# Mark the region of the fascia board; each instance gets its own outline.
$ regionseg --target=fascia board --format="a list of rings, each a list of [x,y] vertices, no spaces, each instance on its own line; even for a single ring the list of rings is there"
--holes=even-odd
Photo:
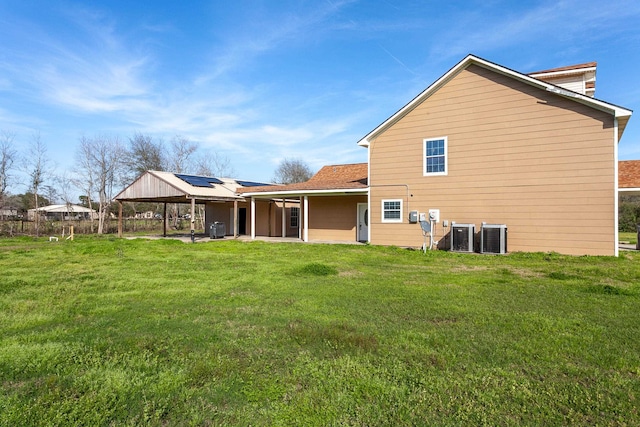
[[[361,194],[365,195],[368,194],[368,189],[343,189],[321,190],[293,190],[277,192],[265,192],[243,193],[241,194],[245,197],[266,198],[288,196],[322,195],[339,194]]]

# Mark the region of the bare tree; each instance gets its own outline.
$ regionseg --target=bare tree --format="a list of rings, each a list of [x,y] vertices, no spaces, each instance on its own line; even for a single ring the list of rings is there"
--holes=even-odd
[[[229,159],[225,156],[220,155],[215,152],[207,151],[196,158],[195,165],[196,163],[196,173],[200,175],[215,177],[232,177],[235,173],[234,168],[232,167]]]
[[[299,159],[289,159],[285,158],[279,165],[275,172],[275,175],[273,179],[276,183],[288,184],[304,182],[308,180],[312,177],[313,173],[306,163]]]
[[[3,206],[5,198],[7,195],[7,189],[12,177],[11,173],[14,163],[17,158],[17,153],[15,149],[13,149],[14,134],[4,131],[0,132],[0,207]]]
[[[137,177],[149,170],[153,170],[162,171],[166,170],[166,150],[163,140],[159,139],[154,140],[151,136],[136,132],[133,137],[130,137],[124,164],[126,170],[125,177],[127,184],[131,182]],[[136,210],[136,202],[129,202],[135,214]],[[133,225],[135,231],[136,224],[134,220]]]
[[[95,172],[92,159],[92,152],[91,147],[92,141],[84,136],[82,136],[76,152],[77,172],[77,176],[73,181],[76,186],[81,189],[84,194],[81,198],[84,196],[86,199],[88,207],[92,210],[94,187],[95,189]],[[90,228],[92,234],[94,231],[94,215],[90,214]]]
[[[117,137],[102,136],[91,138],[81,137],[77,153],[77,159],[82,180],[90,198],[95,191],[98,199],[98,234],[103,234],[105,220],[113,194],[113,186],[121,183],[122,161],[125,151],[123,145]]]
[[[132,179],[148,170],[157,170],[161,171],[166,169],[165,164],[165,149],[161,140],[155,140],[151,137],[137,132],[133,137],[129,138],[129,144],[125,164],[128,171],[131,175],[130,178]]]
[[[170,156],[168,163],[172,171],[178,173],[188,173],[194,171],[194,166],[190,163],[194,154],[198,148],[197,144],[190,141],[187,138],[177,135],[171,140],[170,147]]]
[[[72,198],[72,188],[74,187],[74,183],[67,173],[63,173],[63,174],[56,177],[56,186],[59,190],[59,193],[62,200],[68,209],[73,203]],[[69,225],[71,222],[72,216],[69,214],[68,219]]]
[[[187,138],[177,135],[171,140],[170,147],[168,164],[172,172],[181,173],[190,173],[195,169],[191,162],[194,155],[198,147],[195,143],[191,143]],[[178,218],[180,217],[179,207],[176,203],[171,208],[173,219],[173,226],[177,228],[179,224]]]
[[[29,146],[27,155],[24,160],[24,164],[25,170],[29,178],[29,188],[32,193],[34,198],[35,218],[35,226],[36,236],[39,236],[40,215],[38,211],[39,207],[38,198],[42,186],[50,174],[49,161],[46,155],[47,151],[46,147],[40,138],[40,134],[36,132],[33,135]]]

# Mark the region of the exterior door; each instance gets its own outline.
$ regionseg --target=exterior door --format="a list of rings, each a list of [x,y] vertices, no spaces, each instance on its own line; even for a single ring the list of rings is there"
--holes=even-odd
[[[369,220],[368,203],[358,203],[357,212],[358,210],[358,217],[357,240],[360,242],[367,242],[369,239]]]
[[[239,208],[238,215],[239,215],[238,222],[238,230],[239,235],[245,235],[246,233],[247,208]]]

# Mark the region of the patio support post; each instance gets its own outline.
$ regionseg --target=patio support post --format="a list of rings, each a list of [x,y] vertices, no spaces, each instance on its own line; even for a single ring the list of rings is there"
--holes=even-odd
[[[239,234],[239,226],[238,221],[239,223],[238,212],[238,201],[234,200],[234,218],[233,225],[234,223],[234,228],[233,232],[234,238],[238,238]]]
[[[302,230],[303,222],[298,217],[298,239],[302,239]],[[299,209],[299,217],[300,215],[301,210],[300,208],[302,205],[302,197],[299,197],[299,205],[298,203]]]
[[[168,221],[167,214],[167,204],[165,201],[163,211],[163,237],[166,237],[167,235],[167,225]]]
[[[281,217],[282,221],[282,236],[283,238],[287,237],[286,234],[286,200],[284,197],[282,200],[282,213]]]
[[[256,232],[255,228],[256,224],[256,211],[255,213],[256,207],[256,202],[254,197],[251,197],[251,239],[254,240],[256,236]]]
[[[191,214],[190,221],[191,219],[190,225],[191,239],[193,243],[195,240],[195,198],[191,198]]]
[[[122,238],[123,236],[123,205],[122,201],[118,200],[118,238]]]
[[[309,238],[308,235],[308,196],[304,196],[304,236],[303,241],[307,243]]]

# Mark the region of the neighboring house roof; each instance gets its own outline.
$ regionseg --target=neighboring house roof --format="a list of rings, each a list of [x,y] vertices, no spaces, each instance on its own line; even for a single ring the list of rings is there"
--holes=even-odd
[[[56,204],[43,207],[36,209],[40,212],[49,213],[92,213],[96,212],[96,210],[85,207],[77,205],[69,204]],[[29,209],[29,213],[35,211],[35,209]]]
[[[131,184],[119,193],[114,199],[121,201],[144,201],[178,203],[186,203],[191,199],[224,201],[241,200],[244,199],[236,194],[237,190],[241,188],[268,184],[250,181],[246,181],[229,178],[220,178],[195,175],[178,174],[160,171],[147,171],[139,177]]]
[[[405,116],[438,90],[460,72],[470,66],[475,65],[512,78],[543,90],[551,92],[563,97],[613,115],[618,119],[618,140],[622,135],[627,123],[632,114],[631,110],[587,96],[513,70],[478,57],[472,55],[468,55],[431,85],[398,111],[358,141],[358,145],[366,147],[382,133]]]
[[[246,196],[263,195],[293,195],[327,193],[366,193],[368,186],[367,180],[368,174],[368,163],[358,163],[356,164],[328,165],[320,169],[312,178],[305,182],[292,184],[281,186],[270,186],[246,188],[237,191],[241,194]]]
[[[567,66],[529,73],[527,74],[531,77],[548,82],[579,93],[592,97],[595,95],[596,72],[597,66],[597,62],[591,62],[580,64]]]
[[[640,191],[640,160],[632,160],[628,161],[618,161],[618,187],[620,192],[636,192]]]
[[[561,73],[565,74],[567,72],[583,72],[584,69],[595,69],[597,66],[597,62],[589,62],[587,63],[579,64],[560,67],[544,70],[528,73],[529,76],[548,74]]]

